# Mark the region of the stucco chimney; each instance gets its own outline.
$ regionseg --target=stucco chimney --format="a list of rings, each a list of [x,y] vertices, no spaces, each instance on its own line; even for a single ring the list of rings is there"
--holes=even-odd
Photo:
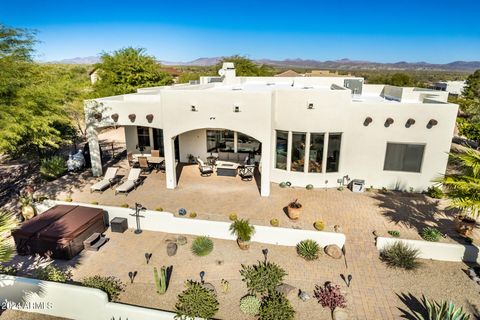
[[[224,62],[222,66],[223,72],[224,72],[224,76],[223,83],[227,84],[231,84],[235,82],[236,74],[235,67],[233,62]]]

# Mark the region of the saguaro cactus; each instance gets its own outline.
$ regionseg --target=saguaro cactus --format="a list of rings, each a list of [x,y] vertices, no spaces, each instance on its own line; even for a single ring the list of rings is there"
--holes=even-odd
[[[154,267],[154,272],[153,270],[154,276],[154,281],[157,289],[157,293],[162,294],[164,294],[165,293],[167,289],[166,278],[166,267],[164,266],[162,266],[160,270],[160,276],[156,267]]]

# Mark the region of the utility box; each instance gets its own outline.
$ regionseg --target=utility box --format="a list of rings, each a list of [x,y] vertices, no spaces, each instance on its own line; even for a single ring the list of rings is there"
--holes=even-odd
[[[365,186],[365,180],[355,179],[353,179],[350,184],[350,188],[352,192],[364,192]]]
[[[361,79],[345,79],[344,82],[344,87],[350,89],[354,95],[360,95],[362,94],[363,84],[363,80]]]

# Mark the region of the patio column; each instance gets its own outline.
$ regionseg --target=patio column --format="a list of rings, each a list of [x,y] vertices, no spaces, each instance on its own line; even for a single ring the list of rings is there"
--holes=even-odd
[[[91,168],[93,176],[102,176],[103,172],[100,152],[100,148],[98,140],[98,133],[93,125],[87,125],[86,134],[89,146],[90,157],[91,161]]]
[[[176,171],[175,154],[175,150],[174,139],[169,138],[164,135],[164,148],[165,162],[166,184],[167,189],[176,189]]]
[[[274,143],[271,142],[276,140],[272,137],[269,139],[265,139],[262,142],[262,156],[261,154],[262,159],[261,182],[261,188],[260,193],[262,197],[268,197],[270,194],[270,178],[271,168],[273,163],[272,158],[273,151],[272,151]]]

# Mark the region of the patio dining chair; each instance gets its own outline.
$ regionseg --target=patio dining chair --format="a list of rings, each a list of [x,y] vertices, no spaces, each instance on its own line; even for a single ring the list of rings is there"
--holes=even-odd
[[[242,181],[251,181],[254,177],[254,173],[255,165],[244,165],[246,166],[239,167],[239,176],[241,177]]]
[[[129,195],[128,194],[132,189],[136,189],[138,185],[142,184],[142,179],[140,178],[141,170],[140,168],[132,168],[129,173],[127,179],[123,181],[123,183],[116,188],[115,191],[115,195],[119,193],[125,193],[125,195]]]
[[[199,158],[197,158],[198,167],[202,177],[211,176],[209,175],[213,174],[213,169],[211,166],[207,165]]]
[[[151,156],[154,157],[160,157],[160,150],[153,150],[152,148],[151,152]]]
[[[111,188],[113,185],[119,181],[119,177],[117,174],[118,168],[113,167],[109,167],[106,171],[105,174],[102,179],[93,185],[91,186],[90,190],[91,192],[98,191],[102,192],[109,187]]]
[[[138,164],[139,163],[134,160],[133,153],[131,152],[130,151],[127,155],[127,157],[128,163],[131,168],[136,167]]]
[[[150,173],[154,167],[148,162],[147,157],[138,157],[138,161],[139,167],[142,171],[142,172],[146,172]]]

